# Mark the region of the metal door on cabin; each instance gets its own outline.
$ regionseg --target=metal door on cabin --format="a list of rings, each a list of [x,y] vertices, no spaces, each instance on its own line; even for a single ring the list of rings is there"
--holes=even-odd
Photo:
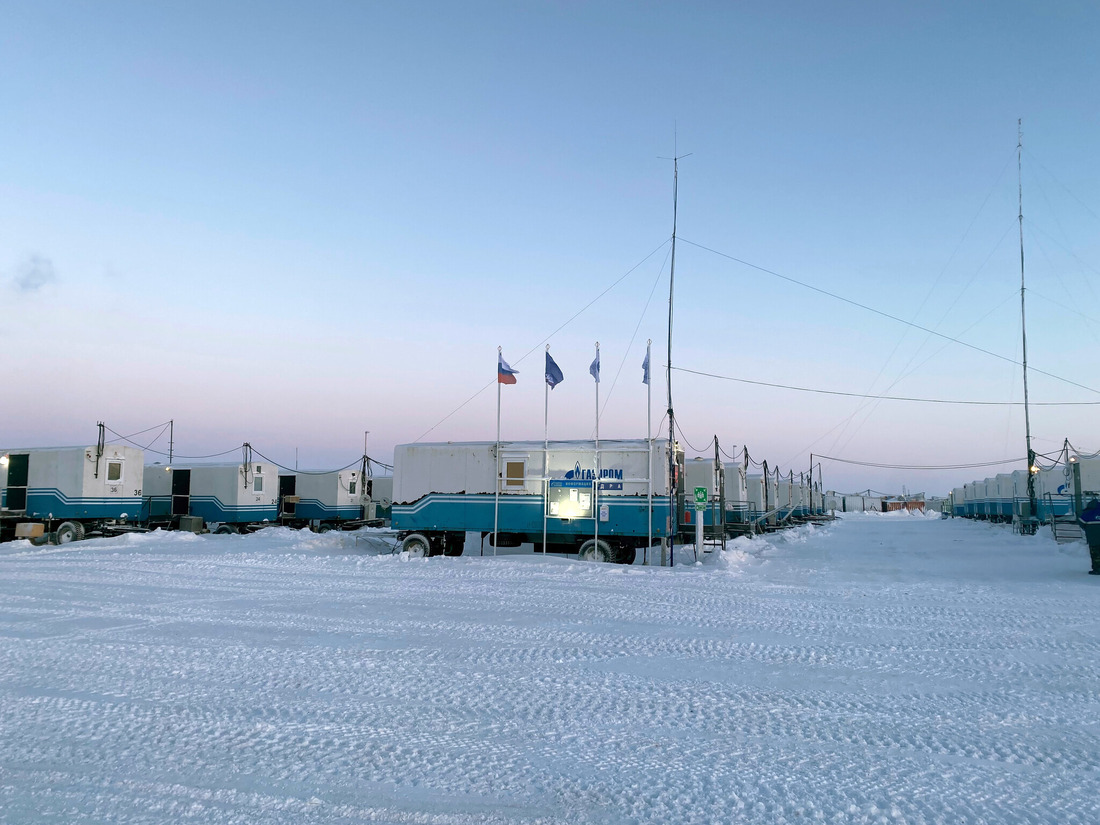
[[[279,475],[279,488],[280,516],[295,516],[297,500],[296,495],[296,476],[290,475]]]
[[[172,471],[172,504],[171,515],[189,515],[190,479],[190,469],[178,469]]]
[[[6,509],[14,511],[21,511],[26,509],[27,491],[29,472],[29,454],[13,454],[8,456],[8,477],[7,486]]]

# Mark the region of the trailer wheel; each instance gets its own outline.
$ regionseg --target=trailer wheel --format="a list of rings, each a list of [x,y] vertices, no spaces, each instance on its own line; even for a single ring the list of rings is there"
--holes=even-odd
[[[65,544],[84,539],[84,526],[79,522],[66,521],[59,526],[56,532],[56,540],[57,544]]]
[[[317,532],[322,534],[330,532],[335,528],[331,525],[327,525],[327,524],[320,527]]]
[[[616,549],[614,561],[619,564],[630,565],[634,564],[636,557],[636,549],[632,546],[624,546]]]
[[[584,561],[611,562],[613,558],[611,549],[607,542],[602,540],[589,539],[582,543],[579,552],[579,558]]]
[[[405,537],[402,543],[402,551],[407,553],[412,558],[422,558],[430,556],[432,553],[431,541],[425,536],[416,532]]]
[[[234,525],[226,524],[222,524],[213,532],[216,534],[223,535],[234,534],[238,533],[238,529]]]

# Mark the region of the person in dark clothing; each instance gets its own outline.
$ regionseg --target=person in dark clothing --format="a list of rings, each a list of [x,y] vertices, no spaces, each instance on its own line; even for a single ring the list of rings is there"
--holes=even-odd
[[[1082,527],[1085,532],[1090,552],[1092,569],[1088,572],[1092,575],[1100,575],[1100,501],[1095,496],[1089,502],[1082,512],[1079,519]]]

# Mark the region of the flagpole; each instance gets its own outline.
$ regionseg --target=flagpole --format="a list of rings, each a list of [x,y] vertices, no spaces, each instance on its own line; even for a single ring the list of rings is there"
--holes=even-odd
[[[599,430],[599,341],[595,345],[596,350],[595,369],[595,397],[596,401],[595,438],[595,477],[593,492],[594,534],[595,545],[594,552],[598,558],[599,546],[599,495],[600,473]]]
[[[599,449],[599,365],[599,342],[597,341],[595,345],[596,353],[596,388],[596,392],[595,396],[596,400],[595,439],[597,452]]]
[[[647,342],[646,368],[647,402],[647,480],[648,522],[647,543],[643,563],[648,565],[648,554],[652,546],[652,496],[653,492],[652,475],[652,465],[653,461],[652,450],[653,446],[651,420],[651,383],[649,379],[651,338]]]
[[[499,507],[499,493],[501,472],[500,455],[500,440],[501,403],[500,362],[502,355],[502,347],[498,346],[498,369],[497,392],[497,420],[496,443],[496,470],[494,486],[494,527],[493,536],[494,556],[497,555],[498,539]]]
[[[544,380],[544,450],[543,483],[543,534],[542,551],[544,555],[547,550],[547,521],[548,499],[548,401],[550,385],[548,380]],[[546,347],[547,358],[549,351],[549,343]]]

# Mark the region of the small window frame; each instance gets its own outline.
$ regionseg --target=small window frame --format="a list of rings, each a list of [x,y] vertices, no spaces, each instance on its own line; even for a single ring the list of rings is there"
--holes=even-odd
[[[503,464],[503,468],[501,482],[502,490],[507,491],[522,490],[526,488],[527,458],[509,458],[505,457]],[[517,466],[519,469],[519,475],[515,475],[513,471]]]
[[[105,474],[106,484],[122,484],[124,477],[124,463],[122,459],[111,459],[107,461],[107,466]],[[117,467],[118,473],[117,478],[111,478],[111,469]]]

